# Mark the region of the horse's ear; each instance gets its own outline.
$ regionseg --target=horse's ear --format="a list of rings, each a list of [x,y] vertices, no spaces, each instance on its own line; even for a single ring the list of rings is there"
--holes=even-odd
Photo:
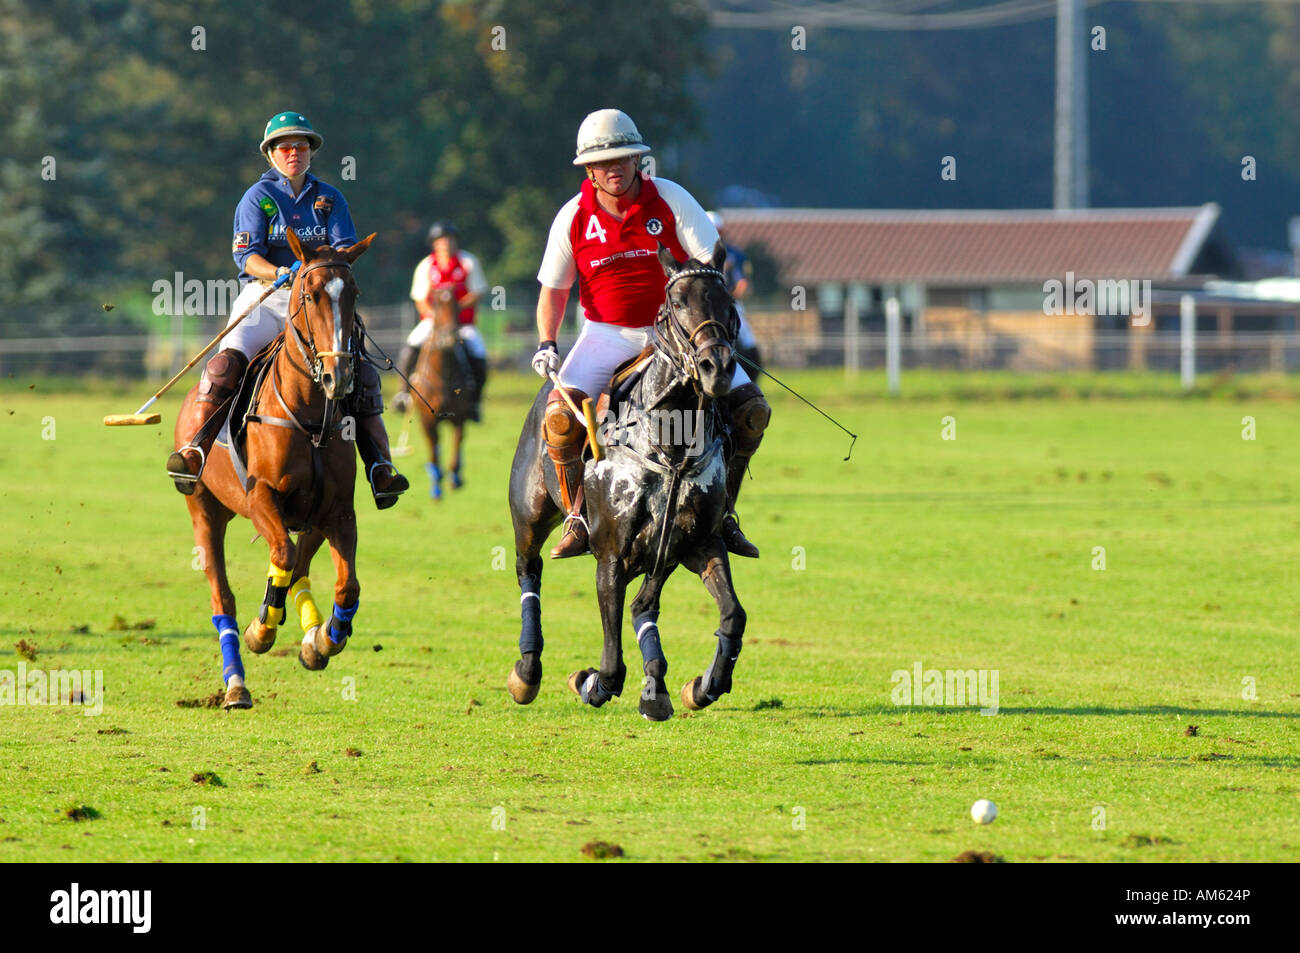
[[[367,250],[377,233],[372,233],[364,239],[349,247],[340,249],[350,264],[354,261]]]
[[[665,272],[666,276],[671,277],[675,272],[679,270],[681,263],[676,259],[674,254],[662,243],[658,243],[658,259]]]
[[[312,250],[308,248],[305,249],[295,232],[291,227],[285,227],[286,237],[290,249],[298,260],[304,263],[308,262],[313,256]]]
[[[725,246],[720,239],[715,245],[712,256],[711,263],[712,267],[716,270],[721,270],[727,258],[727,251]]]

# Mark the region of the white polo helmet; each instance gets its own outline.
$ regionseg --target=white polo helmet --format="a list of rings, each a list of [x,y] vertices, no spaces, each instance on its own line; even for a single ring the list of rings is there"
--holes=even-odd
[[[630,118],[619,109],[602,109],[589,114],[582,123],[577,133],[576,156],[572,164],[579,166],[629,156],[637,156],[650,152],[651,148],[642,142],[641,135]]]

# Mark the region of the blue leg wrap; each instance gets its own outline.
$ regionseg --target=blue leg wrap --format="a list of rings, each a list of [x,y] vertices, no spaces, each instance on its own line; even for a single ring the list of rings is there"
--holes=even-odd
[[[426,463],[426,471],[429,476],[431,482],[430,495],[432,499],[441,499],[442,492],[440,483],[442,476],[440,467],[434,463]]]
[[[348,608],[341,607],[336,604],[333,608],[333,612],[328,631],[328,636],[331,642],[336,644],[343,643],[352,633],[352,620],[359,607],[359,598],[358,601]]]
[[[223,660],[223,682],[228,682],[231,676],[237,675],[242,678],[245,674],[239,650],[239,636],[238,623],[234,617],[227,615],[212,615],[212,622],[218,633]]]
[[[662,649],[659,632],[657,626],[657,612],[649,612],[634,618],[633,624],[644,663],[648,665],[651,661],[658,660],[663,661],[666,670],[667,661]]]
[[[714,700],[731,690],[731,674],[742,646],[742,639],[725,636],[718,632],[718,644],[714,658],[702,679],[702,685],[706,694]],[[716,677],[715,670],[720,671]]]
[[[543,651],[543,640],[541,622],[540,594],[540,579],[532,575],[521,578],[521,616],[522,622],[519,646],[521,656],[531,652],[539,654]]]

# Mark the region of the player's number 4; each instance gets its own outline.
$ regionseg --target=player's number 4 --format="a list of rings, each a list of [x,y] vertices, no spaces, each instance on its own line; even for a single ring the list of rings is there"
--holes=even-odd
[[[597,239],[602,243],[606,243],[606,232],[601,226],[596,216],[592,215],[588,220],[587,228],[584,237],[586,240]]]

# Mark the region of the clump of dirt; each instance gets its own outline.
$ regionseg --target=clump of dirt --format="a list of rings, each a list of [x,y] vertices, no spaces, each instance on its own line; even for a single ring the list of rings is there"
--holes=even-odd
[[[347,747],[344,752],[347,757],[357,758],[362,757],[363,752],[359,749],[354,747]]]
[[[64,809],[62,813],[62,818],[75,822],[99,819],[102,815],[94,808],[87,805],[74,805]]]
[[[128,623],[125,618],[115,613],[108,627],[109,631],[127,631],[131,630],[142,631],[152,630],[156,625],[156,619],[147,619],[134,623]]]
[[[90,628],[89,624],[81,624],[79,625],[75,625],[70,628],[71,633],[76,634],[87,634],[90,632]]]
[[[1122,842],[1122,846],[1135,848],[1139,847],[1168,845],[1174,843],[1170,839],[1161,835],[1140,834],[1136,833],[1127,836]]]
[[[375,643],[372,647],[373,652],[379,652],[383,651],[383,647],[380,643]]]
[[[316,760],[312,760],[304,767],[302,772],[304,775],[308,775],[322,773],[320,768]]]
[[[471,698],[467,704],[465,710],[465,714],[467,715],[471,714],[474,708],[479,706],[482,704],[475,698]]]
[[[772,699],[761,700],[754,706],[753,711],[759,711],[769,709],[779,709],[783,708],[783,702],[781,698],[777,697],[770,698]]]
[[[272,650],[269,654],[272,657],[284,657],[292,654],[296,654],[298,650],[296,646],[292,647],[284,647]]]
[[[211,771],[195,772],[190,779],[193,783],[213,787],[225,787],[224,783],[217,774]]]
[[[1184,736],[1191,737],[1196,737],[1199,732],[1199,726],[1189,724],[1183,732]]]
[[[182,708],[220,708],[224,705],[225,697],[224,692],[218,692],[206,698],[190,699],[180,699],[175,701],[176,706]]]
[[[1196,755],[1193,760],[1205,762],[1232,759],[1233,755],[1215,752]]]
[[[113,726],[108,728],[98,730],[96,734],[105,735],[121,735],[129,733],[127,730],[117,726]]]
[[[618,858],[625,856],[623,849],[618,845],[602,841],[593,841],[584,845],[579,852],[583,855],[595,860]]]
[[[1005,863],[1004,858],[987,851],[980,851],[966,850],[950,859],[949,863]]]
[[[28,661],[35,661],[38,654],[38,646],[34,643],[29,642],[24,639],[14,644],[19,657]]]

